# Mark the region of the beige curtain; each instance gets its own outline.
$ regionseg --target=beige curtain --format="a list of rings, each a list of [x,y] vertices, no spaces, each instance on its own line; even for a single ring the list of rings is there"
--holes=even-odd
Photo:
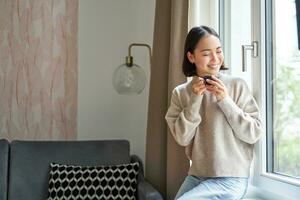
[[[153,61],[151,71],[150,92],[148,114],[147,142],[146,155],[146,177],[149,182],[162,193],[165,199],[170,200],[174,198],[184,178],[187,174],[188,166],[188,161],[184,153],[184,148],[177,145],[169,131],[164,117],[166,113],[169,104],[171,92],[175,86],[186,81],[181,69],[185,36],[188,30],[188,0],[156,0],[156,7],[154,33],[153,52]]]

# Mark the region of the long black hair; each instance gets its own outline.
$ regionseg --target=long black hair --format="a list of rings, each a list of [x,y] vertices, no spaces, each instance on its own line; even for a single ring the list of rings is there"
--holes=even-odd
[[[220,39],[220,38],[217,32],[213,29],[209,27],[205,26],[201,26],[199,27],[195,27],[190,30],[187,36],[185,41],[184,56],[183,61],[182,68],[184,75],[188,77],[197,75],[196,71],[196,67],[195,64],[190,62],[187,56],[187,54],[188,52],[193,53],[199,41],[204,37],[208,35],[212,35]],[[224,66],[224,63],[222,63],[220,70],[226,70],[229,69]]]

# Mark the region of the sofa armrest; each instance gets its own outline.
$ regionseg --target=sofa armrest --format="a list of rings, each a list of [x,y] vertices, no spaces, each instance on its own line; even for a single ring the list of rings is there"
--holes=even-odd
[[[144,180],[138,183],[138,199],[141,200],[163,200],[163,199],[160,193],[147,182],[147,181]]]
[[[139,162],[140,168],[139,167],[138,184],[138,200],[163,200],[163,199],[160,193],[149,183],[148,183],[144,177],[143,164],[140,158],[136,155],[131,155],[131,162]]]

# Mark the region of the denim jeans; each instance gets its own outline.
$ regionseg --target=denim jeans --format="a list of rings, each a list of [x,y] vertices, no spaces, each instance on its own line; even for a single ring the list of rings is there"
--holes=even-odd
[[[237,200],[242,198],[245,194],[247,190],[248,182],[248,178],[234,177],[199,177],[188,175],[185,179],[178,192],[175,198],[177,200],[198,200],[203,199],[210,200]]]

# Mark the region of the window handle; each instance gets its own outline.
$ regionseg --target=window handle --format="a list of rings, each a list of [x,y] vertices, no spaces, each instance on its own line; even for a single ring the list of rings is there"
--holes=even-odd
[[[245,72],[247,71],[247,59],[246,61],[247,54],[247,50],[251,50],[252,52],[252,57],[254,58],[258,57],[258,41],[254,41],[253,40],[252,45],[242,45],[242,71]]]

